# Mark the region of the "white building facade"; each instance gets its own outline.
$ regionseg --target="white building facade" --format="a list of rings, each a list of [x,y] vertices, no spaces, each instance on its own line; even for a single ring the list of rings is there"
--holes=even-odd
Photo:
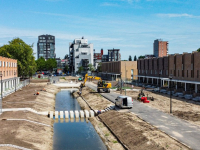
[[[81,68],[81,65],[84,69],[84,71],[86,71],[88,67],[88,64],[94,64],[94,57],[93,48],[93,44],[88,44],[88,40],[83,37],[80,39],[76,39],[71,43],[70,41],[69,46],[69,67],[71,72],[76,73],[78,72],[80,66]]]

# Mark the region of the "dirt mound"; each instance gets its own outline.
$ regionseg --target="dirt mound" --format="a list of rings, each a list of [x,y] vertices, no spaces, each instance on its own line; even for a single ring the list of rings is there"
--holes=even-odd
[[[155,150],[172,149],[188,149],[188,148],[179,143],[160,131],[156,128],[148,124],[140,119],[134,115],[130,113],[121,113],[114,111],[110,111],[100,115],[99,116],[102,120],[112,131],[118,138],[128,149],[133,150],[147,150],[151,149]]]
[[[195,121],[200,121],[200,113],[195,113],[191,111],[187,112],[183,111],[175,111],[174,110],[173,115],[180,117],[179,118],[187,120],[197,122]]]
[[[84,88],[83,88],[81,96],[82,94],[82,96],[89,104],[95,111],[95,109],[98,110],[102,110],[108,107],[109,106],[113,105],[114,104],[104,98],[98,93],[96,91],[89,89],[91,88],[86,87]]]

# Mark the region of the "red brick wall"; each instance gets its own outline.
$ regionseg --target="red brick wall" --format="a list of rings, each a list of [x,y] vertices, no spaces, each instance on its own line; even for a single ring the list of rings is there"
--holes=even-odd
[[[12,77],[17,77],[18,72],[17,71],[17,60],[13,59],[0,56],[0,73],[4,74],[3,75],[2,77],[3,81],[5,79],[14,78]],[[16,75],[14,75],[14,72],[16,72]]]

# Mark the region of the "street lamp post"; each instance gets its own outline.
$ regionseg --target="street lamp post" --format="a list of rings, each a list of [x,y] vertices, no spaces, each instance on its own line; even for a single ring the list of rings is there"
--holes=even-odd
[[[0,72],[1,82],[1,96],[0,109],[0,113],[2,113],[2,106],[3,94],[3,89],[2,78],[3,74],[1,73]]]
[[[172,76],[171,75],[169,76],[170,82],[170,113],[172,113],[172,82],[171,84],[172,80]]]

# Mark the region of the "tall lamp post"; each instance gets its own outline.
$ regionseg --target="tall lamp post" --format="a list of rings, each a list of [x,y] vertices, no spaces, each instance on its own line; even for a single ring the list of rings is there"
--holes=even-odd
[[[172,113],[172,75],[169,76],[170,82],[170,113]]]
[[[0,109],[0,113],[2,113],[2,106],[3,94],[3,90],[2,77],[3,75],[1,71],[0,75],[1,79],[1,96]]]

